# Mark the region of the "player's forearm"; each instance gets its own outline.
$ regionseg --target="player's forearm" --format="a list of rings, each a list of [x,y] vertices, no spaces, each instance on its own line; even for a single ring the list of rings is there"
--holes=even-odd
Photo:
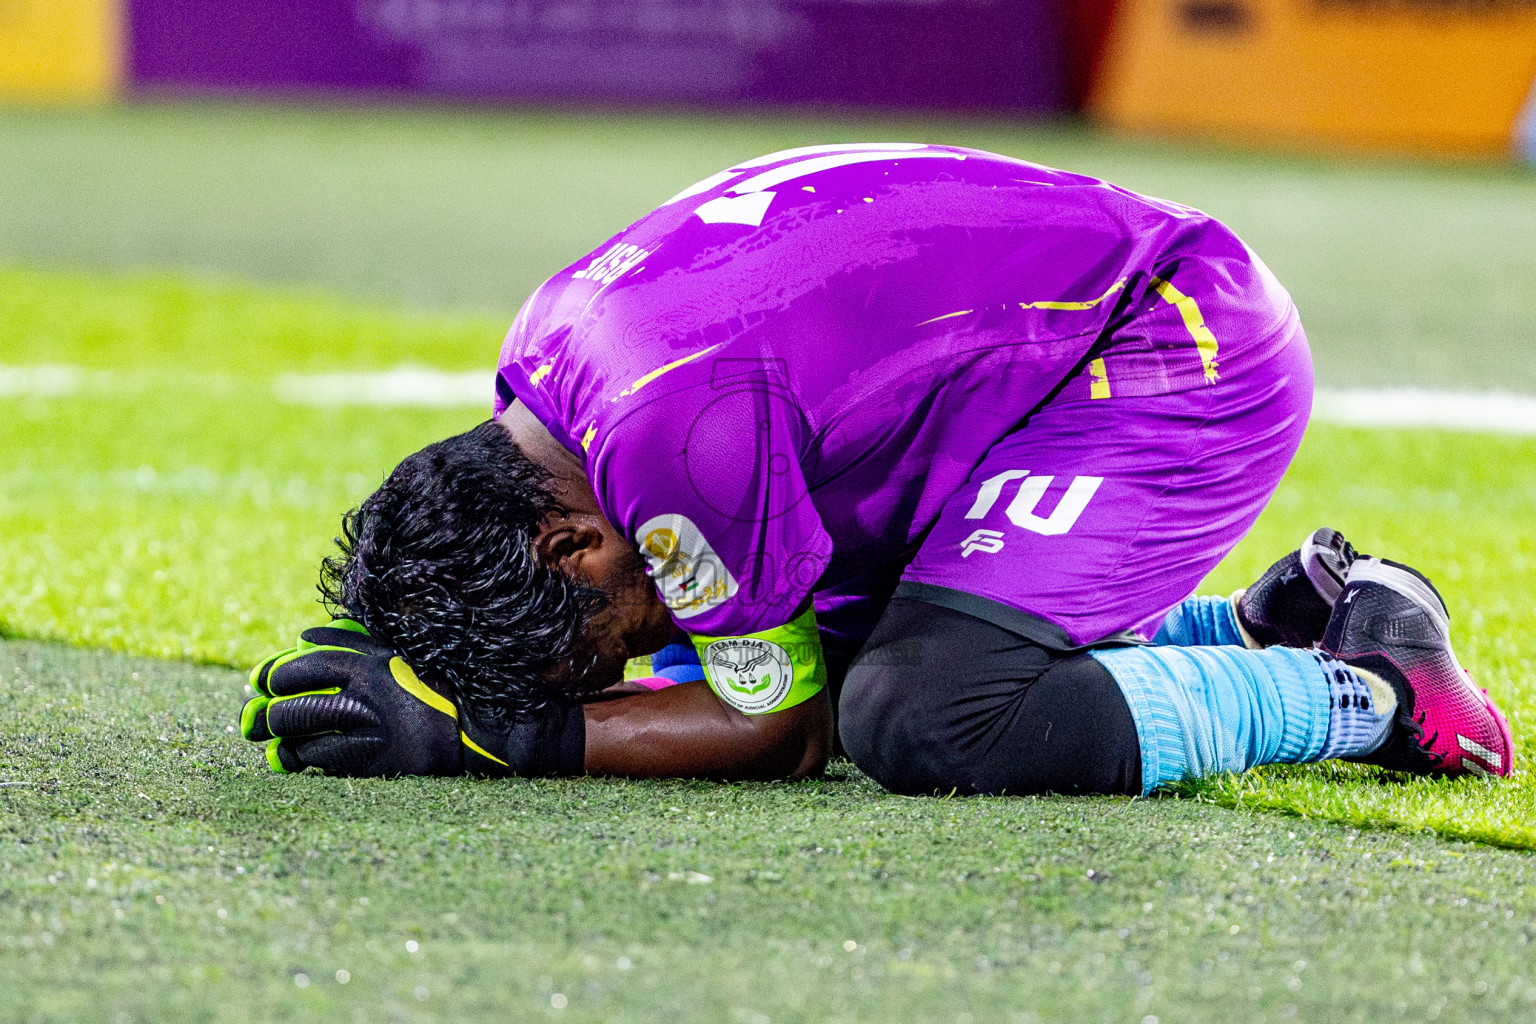
[[[590,774],[641,777],[694,777],[728,779],[781,779],[806,777],[822,771],[831,750],[831,710],[824,692],[788,710],[750,717],[723,705],[704,682],[696,682],[586,706],[586,741],[585,770]]]

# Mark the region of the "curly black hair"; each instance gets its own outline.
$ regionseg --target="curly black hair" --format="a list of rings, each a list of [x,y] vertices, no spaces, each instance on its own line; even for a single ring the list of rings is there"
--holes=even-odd
[[[380,488],[343,518],[338,555],[324,560],[319,590],[330,611],[356,619],[453,701],[470,720],[499,725],[521,720],[551,703],[577,701],[584,695],[580,673],[569,666],[588,621],[607,605],[608,596],[543,565],[532,543],[544,518],[567,512],[552,490],[550,474],[524,454],[504,428],[490,420],[473,429],[427,447],[403,460]]]

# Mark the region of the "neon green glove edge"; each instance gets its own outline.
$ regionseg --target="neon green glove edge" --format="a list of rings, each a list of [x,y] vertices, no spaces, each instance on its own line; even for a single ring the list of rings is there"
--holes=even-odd
[[[279,747],[282,742],[280,738],[275,737],[267,743],[265,750],[266,758],[272,771],[281,774],[288,774],[292,773],[282,764],[279,752]]]
[[[241,710],[240,725],[240,731],[243,738],[251,741],[254,737],[255,726],[259,717],[264,719],[266,710],[271,699],[262,694],[247,701]]]

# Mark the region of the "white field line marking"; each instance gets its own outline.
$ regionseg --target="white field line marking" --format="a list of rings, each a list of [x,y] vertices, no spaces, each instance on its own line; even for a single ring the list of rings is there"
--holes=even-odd
[[[1312,414],[1316,421],[1348,426],[1391,428],[1427,428],[1536,436],[1536,396],[1499,392],[1443,391],[1413,388],[1362,389],[1318,389]],[[288,403],[321,407],[360,405],[379,407],[489,408],[493,402],[494,376],[488,371],[451,372],[403,365],[387,371],[358,373],[288,374],[277,377],[272,385],[275,397]],[[79,367],[57,364],[21,367],[0,366],[0,399],[65,396],[82,391],[111,390],[128,375],[111,371],[87,371]]]
[[[1536,436],[1536,397],[1500,392],[1452,392],[1410,388],[1379,389],[1317,390],[1313,410],[1313,420],[1348,426],[1382,428],[1427,428]]]
[[[65,365],[40,365],[25,367],[0,366],[0,398],[23,397],[53,397],[71,394],[79,390],[84,374],[79,368]]]
[[[381,407],[406,406],[445,408],[478,407],[490,410],[494,399],[494,374],[486,370],[455,372],[405,365],[385,371],[279,375],[271,382],[272,392],[279,401],[325,408],[349,405]],[[81,394],[121,394],[128,390],[141,393],[165,389],[164,382],[151,370],[100,370],[62,364],[11,366],[0,364],[0,399],[58,398]],[[208,393],[241,386],[241,379],[218,373],[176,372],[174,388],[202,386]]]
[[[322,407],[361,405],[380,407],[424,407],[441,408],[480,407],[490,410],[494,399],[494,375],[491,371],[447,372],[420,367],[402,366],[388,371],[369,373],[333,373],[309,375],[290,374],[279,377],[274,384],[275,397],[290,403]]]

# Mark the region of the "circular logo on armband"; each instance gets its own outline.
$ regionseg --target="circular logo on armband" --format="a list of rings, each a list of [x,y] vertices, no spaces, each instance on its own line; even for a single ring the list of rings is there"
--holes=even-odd
[[[704,649],[703,663],[720,697],[745,714],[756,714],[771,710],[787,695],[793,682],[794,672],[789,654],[783,647],[773,642],[751,637],[716,640]]]

